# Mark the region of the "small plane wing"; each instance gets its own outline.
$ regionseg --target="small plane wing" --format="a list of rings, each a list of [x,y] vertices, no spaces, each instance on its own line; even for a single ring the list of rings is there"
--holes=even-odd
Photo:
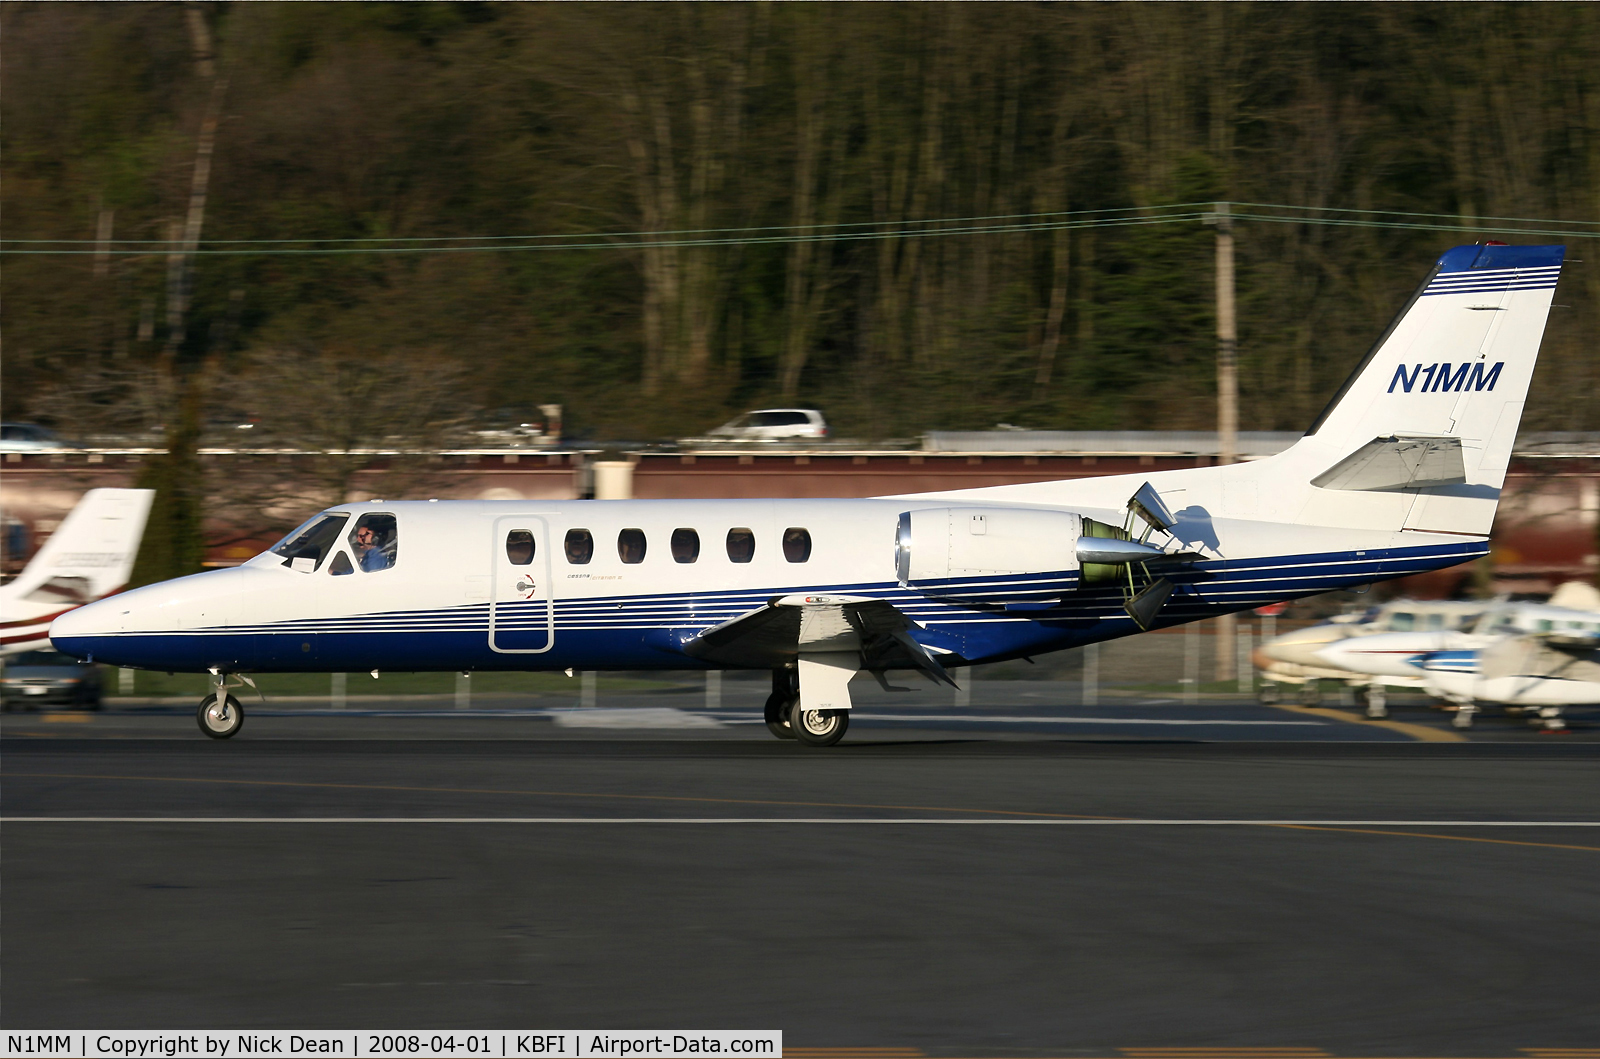
[[[859,652],[862,668],[877,672],[891,668],[916,669],[936,682],[955,685],[932,651],[909,634],[919,626],[887,600],[818,594],[800,594],[774,598],[760,608],[713,627],[683,644],[688,655],[706,661],[752,668],[772,668],[792,663],[802,654]]]

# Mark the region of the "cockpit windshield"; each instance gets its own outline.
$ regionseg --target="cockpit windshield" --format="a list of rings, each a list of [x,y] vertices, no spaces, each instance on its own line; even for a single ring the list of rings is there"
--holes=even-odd
[[[341,530],[350,517],[345,513],[324,513],[316,516],[288,535],[270,550],[271,554],[284,557],[281,565],[302,572],[313,572],[319,568],[337,541]]]

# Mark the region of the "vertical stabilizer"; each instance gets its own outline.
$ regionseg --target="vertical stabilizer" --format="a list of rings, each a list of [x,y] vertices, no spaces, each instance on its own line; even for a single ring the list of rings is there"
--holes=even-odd
[[[1254,466],[1265,481],[1290,487],[1279,495],[1277,517],[1303,524],[1475,535],[1489,533],[1565,252],[1565,247],[1490,245],[1457,247],[1447,251],[1300,442],[1282,455]]]
[[[0,590],[0,645],[7,653],[44,642],[50,620],[59,614],[124,588],[141,541],[154,492],[146,489],[99,488],[88,491],[17,577]]]

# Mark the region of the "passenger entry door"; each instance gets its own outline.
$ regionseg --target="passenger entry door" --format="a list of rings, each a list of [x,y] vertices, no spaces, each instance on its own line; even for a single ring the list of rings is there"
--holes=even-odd
[[[541,517],[528,515],[505,515],[494,518],[490,557],[488,645],[493,652],[509,654],[537,654],[547,652],[553,647],[555,620],[552,592],[552,563],[547,522]]]

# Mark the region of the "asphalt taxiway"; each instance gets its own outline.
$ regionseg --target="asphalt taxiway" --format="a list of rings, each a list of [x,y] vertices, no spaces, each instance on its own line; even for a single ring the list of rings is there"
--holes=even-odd
[[[180,711],[152,706],[69,723],[8,716],[3,726],[0,1013],[7,1027],[647,1027],[784,1029],[788,1047],[895,1047],[948,1056],[1105,1055],[1146,1047],[1317,1047],[1337,1055],[1495,1055],[1600,1044],[1600,1008],[1593,1000],[1600,899],[1600,744],[1582,737],[1433,742],[1396,730],[1237,703],[1041,706],[1032,720],[859,723],[839,747],[810,751],[695,705],[620,705],[703,715],[714,725],[584,727],[526,715],[456,717],[441,709],[254,712],[237,740],[206,741]],[[1067,723],[1048,716],[1182,720],[1206,725]],[[1312,729],[1211,722],[1276,719],[1319,721]]]

